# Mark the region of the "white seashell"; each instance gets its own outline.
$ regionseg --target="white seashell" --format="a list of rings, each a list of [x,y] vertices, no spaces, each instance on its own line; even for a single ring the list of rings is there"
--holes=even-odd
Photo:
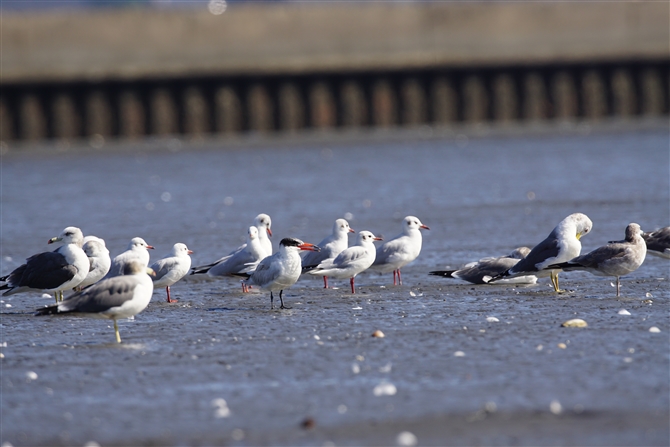
[[[562,406],[558,400],[553,400],[550,404],[550,410],[553,414],[557,415],[562,413]]]
[[[380,330],[376,330],[372,333],[372,337],[379,338],[383,338],[385,337],[384,333]]]
[[[618,314],[621,315],[631,315],[631,313],[625,309],[622,309],[618,311]]]
[[[455,353],[454,351],[454,356],[457,357],[464,357],[465,355],[466,354],[462,351],[456,351]]]
[[[586,327],[588,326],[587,322],[581,319],[572,319],[565,322],[560,326],[565,327]]]
[[[38,379],[38,374],[33,371],[29,371],[25,374],[27,382],[28,381],[33,381]]]
[[[499,319],[495,317],[494,317],[490,316],[492,317],[487,317],[486,320],[488,322],[499,322]]]
[[[403,431],[396,437],[396,442],[398,446],[408,447],[412,447],[417,445],[418,441],[417,437],[412,433],[408,431]]]
[[[654,326],[649,329],[649,332],[654,333],[659,333],[662,331],[659,328]]]
[[[216,408],[215,415],[216,418],[228,418],[231,414],[226,401],[222,398],[216,398],[211,401],[211,405]]]
[[[391,396],[397,394],[397,388],[392,383],[384,381],[377,385],[373,390],[373,394],[376,396]]]

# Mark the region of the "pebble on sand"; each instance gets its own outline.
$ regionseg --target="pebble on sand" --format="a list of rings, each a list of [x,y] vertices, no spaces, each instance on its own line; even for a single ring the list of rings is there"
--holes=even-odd
[[[586,327],[588,326],[587,322],[581,319],[571,319],[565,322],[560,326],[565,327]]]
[[[404,431],[399,433],[396,439],[397,446],[410,447],[417,445],[418,441],[417,437],[412,433],[408,431]]]
[[[384,333],[380,330],[376,330],[372,333],[372,337],[379,338],[383,338],[385,337]]]
[[[649,332],[654,333],[659,333],[662,331],[657,327],[654,326],[649,329]]]

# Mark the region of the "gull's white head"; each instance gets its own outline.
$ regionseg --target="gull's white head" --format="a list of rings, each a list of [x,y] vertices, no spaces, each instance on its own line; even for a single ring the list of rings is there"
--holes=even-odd
[[[362,230],[364,231],[359,232],[357,239],[357,245],[361,245],[365,243],[371,243],[374,241],[379,241],[384,240],[380,237],[376,237],[372,232],[366,230]]]
[[[403,229],[406,231],[410,231],[414,230],[425,229],[429,230],[429,227],[421,223],[421,221],[416,217],[412,216],[408,216],[404,218],[403,225]]]
[[[575,213],[566,217],[561,223],[562,224],[573,225],[575,230],[576,236],[578,240],[582,237],[590,232],[593,226],[592,222],[585,214],[581,213]]]
[[[145,249],[154,249],[154,247],[150,245],[148,245],[145,240],[139,237],[136,237],[132,239],[128,247],[129,250],[136,250],[144,248]]]
[[[84,237],[83,242],[84,245],[88,243],[90,241],[95,241],[99,243],[104,247],[106,247],[106,243],[105,243],[104,239],[98,237],[93,235],[88,235]]]
[[[48,244],[58,242],[62,242],[65,244],[74,244],[82,248],[84,236],[82,232],[79,228],[75,227],[66,227],[59,236],[49,239]]]
[[[270,237],[272,236],[271,225],[271,219],[269,215],[263,213],[255,217],[254,223],[256,227],[257,227],[259,231],[265,230]]]
[[[105,254],[109,255],[109,250],[107,249],[103,240],[99,238],[95,237],[88,236],[84,239],[87,241],[83,244],[83,249],[88,257],[92,257],[101,255]]]
[[[347,220],[342,218],[340,218],[335,221],[333,228],[333,233],[336,234],[340,234],[355,233],[355,232],[350,226]]]
[[[259,232],[256,226],[250,226],[248,230],[248,239],[249,241],[253,240],[258,239]]]
[[[172,250],[172,255],[175,256],[187,256],[194,253],[183,243],[175,243]]]

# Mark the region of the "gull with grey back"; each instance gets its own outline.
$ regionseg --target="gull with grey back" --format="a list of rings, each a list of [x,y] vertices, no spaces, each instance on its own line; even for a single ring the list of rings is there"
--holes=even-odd
[[[63,245],[54,251],[39,253],[28,258],[25,263],[0,280],[7,283],[0,286],[0,290],[6,290],[3,295],[5,296],[28,291],[42,291],[54,294],[56,302],[63,300],[63,291],[77,287],[86,277],[89,271],[90,265],[88,258],[82,249],[83,237],[82,231],[76,227],[66,227],[58,237],[54,237],[48,240],[48,244],[63,242]]]
[[[504,272],[515,265],[522,259],[526,257],[531,250],[527,247],[518,247],[507,256],[482,258],[478,261],[469,263],[459,269],[451,270],[432,271],[428,274],[443,277],[460,279],[475,284],[488,284],[491,278]],[[499,280],[498,283],[503,284],[535,284],[538,278],[534,275],[526,275]]]
[[[593,225],[591,221],[584,213],[573,213],[562,220],[543,241],[536,245],[525,258],[521,260],[512,267],[492,278],[489,282],[497,281],[530,274],[539,277],[550,276],[553,288],[557,292],[562,292],[559,287],[558,276],[561,270],[556,268],[552,269],[546,269],[549,265],[566,262],[578,256],[581,251],[581,237],[589,233]]]
[[[638,223],[631,223],[626,227],[624,240],[611,242],[592,251],[566,262],[549,265],[546,269],[561,269],[565,271],[583,270],[599,276],[609,276],[616,277],[616,296],[620,297],[620,277],[633,272],[638,269],[646,257],[647,247],[642,235],[642,231]]]
[[[106,279],[70,296],[61,303],[36,310],[36,315],[70,315],[109,319],[113,319],[116,338],[117,343],[121,343],[117,320],[132,317],[144,310],[150,302],[153,291],[153,283],[151,278],[147,273],[152,271],[135,258],[124,265],[124,271],[122,275]]]

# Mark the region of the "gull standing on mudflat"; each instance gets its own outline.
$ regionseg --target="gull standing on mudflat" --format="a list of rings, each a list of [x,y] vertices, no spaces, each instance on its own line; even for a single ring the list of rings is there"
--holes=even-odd
[[[154,247],[147,244],[145,240],[139,237],[134,237],[130,242],[127,250],[113,258],[110,270],[104,278],[106,279],[124,274],[126,264],[132,260],[136,259],[146,268],[148,265],[150,258],[148,249],[154,249]]]
[[[210,277],[219,277],[234,276],[240,273],[247,273],[254,270],[257,264],[263,259],[268,256],[266,248],[263,247],[259,234],[259,229],[255,226],[249,226],[246,243],[226,256],[213,263],[204,266],[194,267],[191,274],[199,274],[206,273]],[[245,283],[242,283],[243,293],[248,291]]]
[[[457,270],[434,271],[429,272],[430,275],[461,279],[474,284],[488,284],[491,278],[504,272],[515,265],[529,254],[531,249],[527,247],[518,247],[507,256],[497,257],[489,257],[483,258],[476,262],[469,263]],[[496,283],[507,284],[535,284],[538,278],[534,275],[525,275],[501,280]]]
[[[379,271],[385,273],[393,271],[393,281],[394,285],[402,285],[400,269],[416,259],[420,253],[422,246],[422,237],[420,229],[430,230],[426,225],[422,224],[418,218],[413,216],[408,216],[404,218],[402,226],[403,232],[394,238],[384,243],[377,248],[376,254],[376,258],[370,269]]]
[[[123,275],[102,280],[80,292],[75,293],[59,304],[36,310],[36,315],[67,314],[97,318],[113,319],[117,343],[121,343],[117,322],[117,319],[132,317],[146,308],[150,301],[153,291],[153,283],[147,272],[152,271],[142,264],[140,260],[134,259],[125,264]]]
[[[309,272],[310,274],[328,276],[339,279],[350,278],[351,294],[355,294],[355,288],[354,283],[356,275],[362,272],[370,267],[374,261],[376,256],[376,250],[373,241],[378,240],[382,240],[382,238],[374,236],[374,234],[368,231],[361,231],[358,236],[356,245],[347,248],[341,252],[338,256],[333,259],[328,259]]]
[[[643,232],[642,237],[646,243],[648,253],[663,258],[670,259],[670,225],[652,232]]]
[[[347,220],[341,218],[336,220],[333,226],[332,234],[323,239],[318,245],[321,250],[317,252],[315,251],[307,252],[302,261],[302,274],[306,273],[315,267],[327,260],[331,260],[335,258],[344,250],[348,247],[348,233],[356,233],[350,226]],[[328,288],[328,277],[323,275],[324,284],[324,288]]]
[[[82,248],[89,260],[89,271],[86,277],[76,288],[78,291],[97,282],[107,274],[111,266],[111,260],[109,252],[103,239],[90,235],[85,237]]]
[[[154,287],[165,287],[167,294],[167,302],[171,303],[179,301],[171,299],[170,292],[170,287],[184,277],[189,271],[191,264],[191,259],[190,254],[194,253],[183,243],[176,243],[173,247],[171,254],[153,263],[150,268],[154,271],[155,275],[153,279]]]
[[[58,237],[54,237],[48,240],[48,244],[61,242],[65,244],[53,251],[40,253],[29,257],[24,264],[17,268],[8,275],[0,278],[0,281],[8,283],[0,286],[0,290],[6,290],[3,295],[5,296],[28,291],[42,291],[54,294],[56,301],[63,300],[63,291],[74,288],[80,284],[88,274],[90,262],[82,249],[83,237],[82,231],[76,227],[66,227]]]
[[[638,269],[646,257],[647,247],[642,235],[642,231],[638,223],[631,223],[626,227],[624,240],[611,242],[592,251],[566,262],[549,265],[546,269],[561,269],[566,271],[583,270],[599,276],[616,276],[616,296],[620,297],[620,277],[630,273]]]
[[[263,259],[254,271],[249,273],[241,273],[236,276],[246,277],[245,283],[248,285],[255,285],[266,291],[270,291],[271,305],[271,309],[273,309],[273,291],[279,290],[279,296],[281,304],[280,309],[289,309],[284,305],[282,295],[284,289],[289,287],[296,283],[301,274],[301,258],[299,254],[300,250],[318,251],[319,247],[296,238],[285,238],[280,241],[278,252]]]
[[[555,292],[562,292],[559,287],[558,276],[560,269],[546,269],[550,265],[565,262],[579,256],[581,249],[580,238],[591,231],[593,222],[583,213],[574,213],[562,220],[544,240],[534,247],[528,255],[514,266],[493,278],[489,282],[497,281],[511,277],[531,274],[540,277],[550,276]]]

